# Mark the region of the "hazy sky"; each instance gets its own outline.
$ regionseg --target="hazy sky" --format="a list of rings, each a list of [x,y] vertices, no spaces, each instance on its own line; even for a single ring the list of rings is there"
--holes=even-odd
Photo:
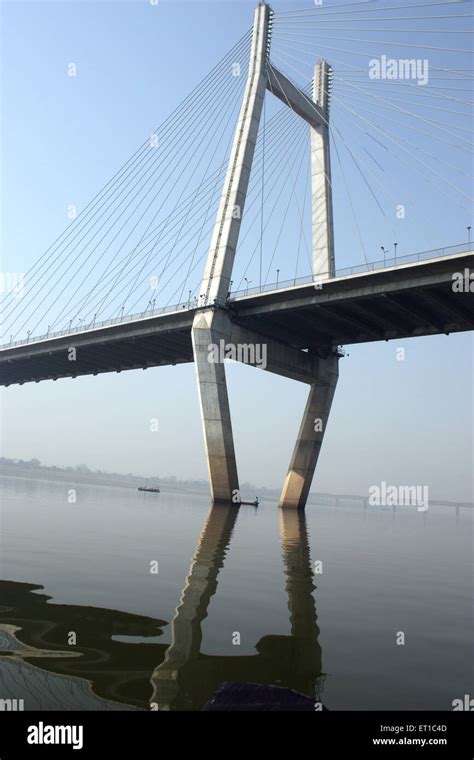
[[[3,2],[3,53],[4,123],[2,139],[3,183],[3,271],[25,271],[66,226],[69,203],[82,207],[251,26],[254,2],[181,3],[161,0],[156,7],[144,2]],[[429,484],[433,498],[472,499],[472,335],[463,334],[348,347],[349,355],[340,361],[340,378],[313,488],[320,491],[365,492],[372,483]],[[193,365],[12,387],[2,390],[2,452],[6,457],[38,458],[48,464],[83,464],[107,470],[196,478],[207,477]],[[379,259],[381,243],[391,250],[396,233],[400,254],[464,242],[470,215],[446,195],[461,197],[438,178],[410,170],[410,161],[399,164],[395,155],[386,156],[382,183],[390,193],[377,192],[381,214],[346,154],[346,179],[352,191],[356,217],[370,260]],[[249,367],[228,365],[229,388],[240,478],[263,485],[279,487],[285,475],[306,395],[306,387]],[[337,266],[361,264],[363,257],[341,173],[333,154]],[[413,131],[409,138],[445,163],[431,165],[467,193],[472,182],[466,154],[444,142],[436,143]],[[357,134],[345,104],[357,109],[357,96],[336,82],[332,114],[345,140]],[[465,55],[446,61],[446,53],[424,52],[437,67],[472,66]],[[415,199],[421,210],[415,224],[395,218],[396,201],[412,209]],[[338,59],[340,71],[350,60],[367,67],[367,59],[321,47],[321,54]],[[465,35],[438,36],[427,44],[465,48]],[[425,112],[423,116],[451,123],[450,113]],[[372,159],[383,160],[384,149],[372,142]],[[72,81],[65,72],[71,60],[77,64],[77,77]],[[369,148],[371,137],[359,136],[359,153]],[[283,249],[272,266],[288,267]],[[470,81],[457,79],[453,87],[468,91]],[[285,10],[295,4],[275,1],[273,8]],[[405,346],[405,361],[397,361],[396,349]],[[158,433],[149,431],[152,418],[159,419]],[[384,45],[370,48],[377,55],[385,53]],[[321,43],[347,48],[347,42]],[[299,0],[298,7],[312,7],[312,3]],[[274,58],[283,70],[285,57]],[[414,125],[430,130],[427,121]],[[368,50],[361,42],[352,50]],[[388,40],[381,31],[376,39]]]

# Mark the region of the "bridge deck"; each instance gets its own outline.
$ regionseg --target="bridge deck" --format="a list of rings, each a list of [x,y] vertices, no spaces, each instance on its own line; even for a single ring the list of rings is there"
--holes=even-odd
[[[453,274],[473,268],[474,256],[471,252],[327,280],[321,290],[311,283],[230,299],[228,305],[233,321],[258,332],[301,349],[313,349],[324,353],[332,346],[474,330],[474,293],[467,288],[462,292],[453,292]],[[176,364],[193,361],[191,328],[196,308],[182,308],[177,311],[99,326],[0,349],[0,384],[5,386],[51,379]],[[73,346],[76,350],[76,358],[71,362],[68,350]]]

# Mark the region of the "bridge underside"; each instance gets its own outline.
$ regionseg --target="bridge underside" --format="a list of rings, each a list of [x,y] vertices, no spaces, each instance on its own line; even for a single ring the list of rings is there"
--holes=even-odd
[[[311,284],[230,300],[228,313],[233,323],[248,329],[263,339],[267,337],[296,349],[309,350],[322,357],[328,355],[334,346],[474,330],[474,292],[453,292],[452,274],[473,266],[474,254],[470,253],[416,264],[325,281],[322,289],[317,289]],[[4,386],[47,380],[193,362],[191,331],[196,309],[185,310],[83,331],[0,350],[0,384]],[[71,361],[69,348],[75,348],[75,359]]]
[[[5,385],[90,375],[184,363],[193,361],[191,338],[192,312],[187,311],[157,316],[134,322],[125,322],[104,328],[91,329],[0,351],[0,384]],[[75,358],[71,359],[70,348],[75,348]]]
[[[320,352],[326,347],[458,332],[474,329],[474,292],[453,292],[452,273],[473,264],[473,257],[471,253],[453,267],[453,262],[439,262],[442,266],[427,266],[424,272],[420,266],[419,277],[414,278],[414,272],[395,270],[376,272],[367,275],[327,281],[320,291],[309,285],[291,289],[283,293],[261,294],[240,303],[234,317],[235,321],[257,331],[284,341],[299,349],[317,348]],[[422,277],[430,271],[433,276]]]
[[[136,369],[179,364],[193,361],[193,357],[190,331],[173,330],[167,333],[157,331],[149,335],[120,337],[113,339],[105,338],[99,342],[80,341],[70,337],[62,347],[40,352],[36,357],[33,353],[28,357],[19,357],[6,363],[0,361],[0,372],[1,384],[5,385],[69,377],[74,378],[85,375],[92,375]],[[76,357],[74,361],[69,360],[67,346],[76,348]]]

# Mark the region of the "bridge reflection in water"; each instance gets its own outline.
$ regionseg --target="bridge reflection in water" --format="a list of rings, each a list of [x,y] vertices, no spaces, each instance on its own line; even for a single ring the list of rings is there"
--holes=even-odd
[[[24,699],[24,710],[102,710],[135,708],[169,710],[200,710],[224,682],[271,685],[291,688],[318,701],[321,682],[321,649],[318,642],[319,631],[313,594],[314,589],[304,512],[297,510],[279,510],[281,542],[290,617],[290,635],[265,635],[255,644],[256,654],[239,656],[206,655],[201,650],[203,621],[207,616],[210,602],[217,590],[219,573],[224,564],[240,508],[215,505],[209,510],[172,625],[172,642],[168,647],[159,641],[166,624],[164,620],[91,606],[56,604],[42,590],[40,585],[0,580],[0,700]],[[76,632],[76,646],[68,646],[69,632]]]
[[[223,682],[229,682],[276,685],[291,688],[318,701],[321,678],[321,648],[318,642],[319,631],[313,593],[314,587],[305,517],[301,510],[279,509],[281,543],[286,580],[291,629],[290,636],[265,635],[256,644],[257,655],[229,656],[208,656],[201,653],[202,623],[207,616],[209,603],[217,588],[219,571],[223,567],[240,508],[217,504],[210,509],[172,624],[172,642],[167,651],[163,662],[154,670],[151,680],[153,687],[152,703],[160,709],[190,709],[204,705]]]

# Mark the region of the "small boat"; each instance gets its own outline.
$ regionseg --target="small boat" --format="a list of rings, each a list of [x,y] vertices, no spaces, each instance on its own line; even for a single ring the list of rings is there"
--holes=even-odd
[[[139,486],[137,490],[141,491],[156,493],[160,493],[160,488],[157,486],[150,486],[147,485],[143,486]]]
[[[252,500],[243,500],[243,498],[240,502],[240,505],[249,505],[257,507],[259,506],[259,501],[258,497],[254,497],[256,498]]]

